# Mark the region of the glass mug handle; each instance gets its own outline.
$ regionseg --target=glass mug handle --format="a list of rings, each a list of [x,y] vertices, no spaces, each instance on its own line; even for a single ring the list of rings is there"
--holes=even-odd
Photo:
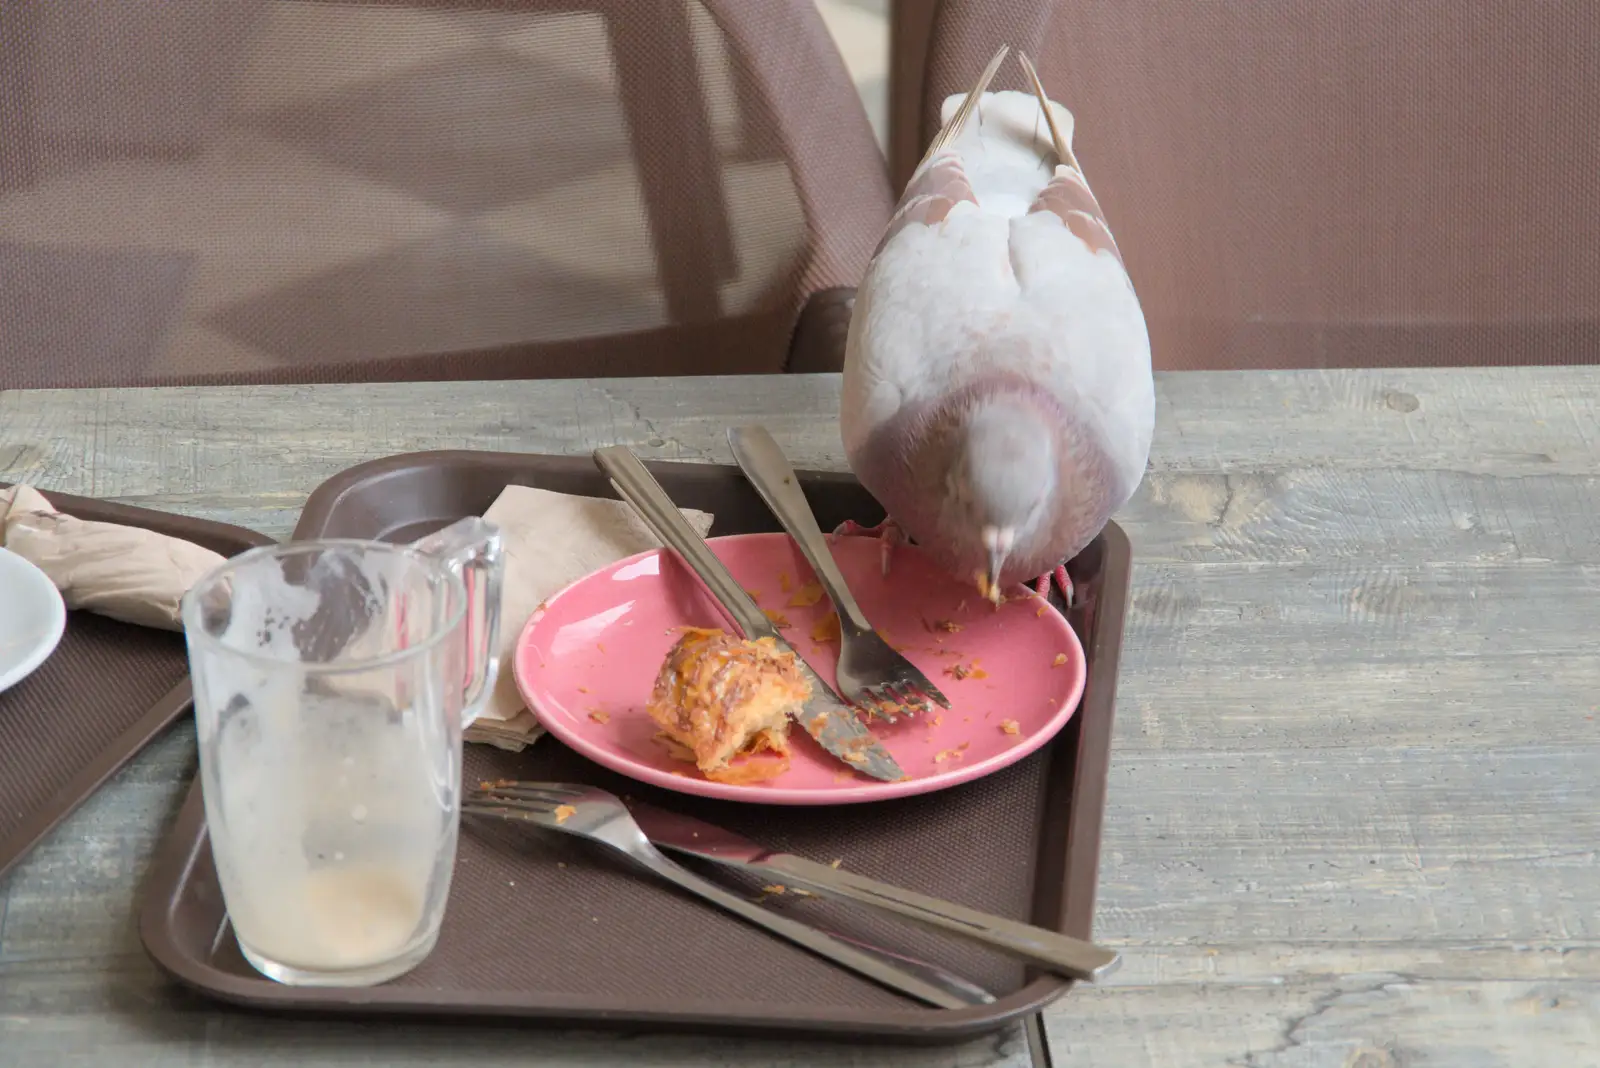
[[[471,724],[477,717],[495,685],[499,669],[499,644],[501,591],[504,568],[503,536],[496,524],[472,515],[414,542],[412,547],[462,579],[468,598],[464,626],[466,658],[463,686],[463,728]]]

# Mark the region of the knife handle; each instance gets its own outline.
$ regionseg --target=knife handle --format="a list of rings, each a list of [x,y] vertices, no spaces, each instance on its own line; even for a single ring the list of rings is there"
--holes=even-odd
[[[674,550],[697,575],[748,639],[767,637],[782,638],[777,629],[691,526],[641,461],[624,444],[597,449],[593,455],[596,463],[608,477],[620,496],[631,505],[662,542]]]
[[[667,880],[721,908],[886,987],[942,1009],[961,1009],[974,1005],[971,985],[955,979],[922,962],[915,962],[915,970],[907,968],[906,962],[857,944],[847,943],[811,926],[772,911],[739,896],[650,850],[650,856],[630,851],[625,854]]]
[[[1120,956],[1112,950],[1036,926],[985,913],[788,854],[769,856],[757,865],[826,894],[851,899],[980,942],[1065,976],[1092,982],[1105,978],[1120,966]]]
[[[813,569],[846,627],[856,632],[872,631],[872,627],[853,596],[830,550],[791,465],[776,442],[764,427],[753,425],[728,429],[727,436],[730,447],[740,468],[792,538]]]

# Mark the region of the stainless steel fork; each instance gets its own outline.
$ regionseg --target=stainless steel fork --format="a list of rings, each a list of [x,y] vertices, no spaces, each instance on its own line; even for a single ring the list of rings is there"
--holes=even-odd
[[[841,643],[837,669],[837,687],[843,698],[874,714],[893,720],[884,710],[890,703],[912,712],[928,698],[948,710],[950,702],[918,668],[886,642],[866,618],[841,574],[790,464],[772,436],[760,425],[731,428],[727,434],[736,461],[810,564],[840,617]]]
[[[516,820],[596,841],[618,852],[645,869],[723,909],[888,988],[941,1008],[957,1009],[994,1001],[988,992],[933,965],[818,929],[753,903],[671,861],[650,842],[620,799],[601,789],[573,784],[520,782],[512,784],[487,784],[464,793],[462,813]]]

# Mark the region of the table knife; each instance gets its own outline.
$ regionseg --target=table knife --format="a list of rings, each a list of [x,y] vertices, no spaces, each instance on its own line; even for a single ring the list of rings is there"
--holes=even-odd
[[[814,672],[688,523],[642,462],[625,445],[596,449],[594,459],[623,500],[630,504],[662,542],[674,550],[695,572],[747,639],[772,638],[779,648],[794,655],[796,664],[811,686],[811,697],[794,717],[824,749],[854,769],[882,781],[897,781],[907,777],[895,760],[849,706]]]
[[[869,905],[968,938],[1062,975],[1092,982],[1105,978],[1120,966],[1120,956],[1112,950],[1046,929],[978,911],[793,855],[769,850],[730,831],[697,819],[634,801],[629,806],[636,822],[657,846],[759,875],[765,881],[796,885],[823,895],[842,898]]]

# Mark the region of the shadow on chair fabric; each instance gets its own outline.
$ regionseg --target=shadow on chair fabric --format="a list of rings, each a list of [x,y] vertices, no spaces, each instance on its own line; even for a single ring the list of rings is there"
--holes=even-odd
[[[892,207],[883,159],[848,73],[811,0],[424,0],[336,3],[319,0],[0,0],[0,388],[732,373],[838,369],[842,332],[812,324],[799,333],[814,340],[791,355],[791,342],[812,297],[856,284]],[[839,298],[822,298],[811,318],[838,318]]]

